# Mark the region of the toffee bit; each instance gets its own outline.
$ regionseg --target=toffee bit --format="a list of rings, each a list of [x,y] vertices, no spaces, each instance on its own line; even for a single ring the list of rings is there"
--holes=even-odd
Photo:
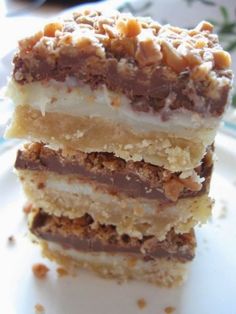
[[[29,214],[31,212],[32,208],[32,204],[30,203],[26,203],[23,207],[23,211],[25,214]]]
[[[175,309],[174,307],[170,306],[169,306],[164,309],[164,310],[166,314],[170,314],[174,313]]]
[[[65,269],[61,267],[58,267],[56,271],[57,271],[58,277],[63,277],[68,275],[68,271]]]
[[[147,305],[147,303],[145,299],[143,298],[141,298],[137,300],[137,304],[140,309],[144,309]]]
[[[33,273],[35,276],[36,277],[40,279],[44,279],[46,276],[49,270],[49,268],[45,265],[41,263],[37,263],[33,265],[32,268]]]
[[[39,304],[36,304],[34,308],[35,310],[35,314],[44,314],[45,313],[45,309],[44,306],[38,303]]]

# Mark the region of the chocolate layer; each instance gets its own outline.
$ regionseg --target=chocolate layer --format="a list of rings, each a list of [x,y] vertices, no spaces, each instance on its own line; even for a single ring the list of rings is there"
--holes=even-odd
[[[159,257],[176,259],[182,262],[186,262],[192,260],[194,257],[194,252],[196,244],[193,230],[185,234],[176,234],[171,230],[163,241],[158,241],[152,236],[147,236],[140,240],[136,238],[132,238],[125,234],[120,237],[116,232],[116,228],[111,225],[101,225],[97,224],[93,227],[93,219],[87,214],[80,218],[74,219],[72,220],[65,217],[57,217],[48,215],[41,210],[40,209],[34,217],[31,227],[31,232],[42,239],[59,244],[66,249],[74,249],[79,251],[92,252],[99,252],[122,253],[134,255],[147,261],[151,259],[161,258]]]
[[[142,161],[137,162],[129,161],[127,162],[120,158],[116,157],[111,153],[85,153],[78,151],[76,155],[68,156],[64,156],[61,150],[56,151],[38,143],[27,145],[24,151],[18,150],[15,166],[16,169],[39,171],[47,171],[54,172],[61,175],[77,175],[78,179],[94,184],[98,187],[104,188],[113,195],[122,193],[130,197],[141,197],[151,199],[159,199],[165,202],[175,201],[179,198],[190,197],[203,194],[208,187],[211,176],[212,168],[211,148],[210,147],[200,166],[194,170],[199,176],[206,179],[201,186],[195,186],[196,184],[189,179],[179,179],[179,173],[172,173],[160,167],[149,164]],[[178,192],[172,190],[174,185]]]
[[[222,115],[226,106],[229,92],[231,88],[230,84],[219,88],[220,98],[214,99],[207,96],[209,82],[199,81],[195,83],[195,91],[188,85],[190,78],[190,74],[187,70],[180,73],[178,75],[166,67],[157,67],[153,69],[138,69],[134,67],[132,74],[127,73],[127,71],[119,71],[119,60],[113,57],[102,60],[95,56],[79,53],[74,57],[63,55],[59,56],[57,62],[54,64],[47,63],[45,56],[37,56],[37,62],[28,63],[29,61],[16,56],[14,60],[14,72],[21,72],[21,80],[16,80],[20,83],[27,83],[27,77],[30,73],[30,81],[46,81],[53,79],[60,81],[65,81],[66,77],[72,77],[78,79],[78,86],[84,83],[89,85],[93,89],[106,85],[108,89],[117,92],[123,92],[131,101],[131,108],[135,111],[155,113],[160,112],[163,121],[168,120],[172,110],[183,108],[203,115],[207,113],[216,116]],[[217,71],[218,78],[227,78],[231,79],[232,75],[231,70]],[[171,102],[168,101],[168,111],[162,111],[166,105],[166,99],[170,94],[175,95]],[[194,92],[203,103],[194,104],[193,97]]]
[[[19,42],[19,50],[14,59],[14,79],[21,84],[36,81],[42,81],[46,83],[51,79],[65,81],[66,77],[77,78],[78,84],[85,83],[94,88],[105,85],[112,91],[122,92],[130,98],[133,110],[152,113],[159,112],[165,108],[160,117],[167,120],[171,111],[182,108],[207,116],[218,116],[223,113],[227,100],[232,81],[231,60],[229,55],[220,46],[217,36],[212,33],[214,26],[206,22],[200,23],[196,28],[188,30],[168,25],[161,25],[153,20],[119,14],[103,15],[103,12],[92,10],[84,12],[77,12],[63,20],[45,25],[44,30]],[[166,101],[167,96],[171,98]],[[214,93],[210,92],[215,89]]]

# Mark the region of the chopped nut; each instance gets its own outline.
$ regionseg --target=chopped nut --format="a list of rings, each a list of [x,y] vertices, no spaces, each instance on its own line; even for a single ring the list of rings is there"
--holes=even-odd
[[[40,279],[44,279],[46,277],[47,273],[49,270],[49,268],[45,265],[41,263],[37,263],[32,266],[32,270],[35,276]]]
[[[59,39],[58,44],[58,46],[70,46],[72,43],[72,35],[70,34],[66,34],[66,35]]]
[[[51,37],[55,37],[56,30],[57,31],[61,31],[63,27],[64,26],[60,23],[56,22],[51,22],[53,23],[46,24],[44,28],[44,36]]]
[[[135,52],[135,41],[130,38],[123,38],[122,40],[117,38],[111,40],[111,50],[117,54],[120,55],[125,56],[123,55],[134,56]]]
[[[199,54],[195,51],[193,51],[191,46],[185,43],[183,43],[179,45],[177,49],[177,52],[181,54],[186,61],[188,65],[191,68],[202,63],[202,60],[200,54]]]
[[[41,31],[38,32],[34,35],[28,38],[26,38],[22,40],[19,41],[19,47],[22,51],[23,52],[28,53],[34,46],[43,36],[43,32]]]
[[[125,37],[136,37],[139,33],[140,35],[141,30],[141,26],[139,22],[135,18],[131,18],[126,21],[122,20],[118,20],[116,26],[121,35]]]
[[[29,144],[26,144],[25,148],[26,147],[27,147],[29,151],[33,152],[37,154],[39,154],[41,150],[42,145],[39,143],[33,143]]]
[[[202,61],[200,55],[192,53],[187,54],[185,57],[184,57],[190,67],[191,68],[196,67],[194,66],[200,65]]]
[[[159,44],[155,43],[152,38],[148,38],[144,41],[140,41],[135,55],[136,60],[138,61],[139,65],[144,66],[155,64],[159,63],[159,62],[162,58],[161,48]]]
[[[65,269],[61,267],[58,267],[57,270],[56,270],[59,277],[67,276],[68,275],[68,271]]]
[[[33,206],[32,203],[28,203],[30,202],[26,203],[23,207],[23,211],[25,214],[29,214],[31,211]]]
[[[214,27],[213,26],[212,24],[206,21],[203,21],[199,23],[195,28],[195,30],[200,31],[207,31],[212,32]]]
[[[118,36],[117,32],[115,28],[109,25],[105,24],[104,23],[103,28],[105,32],[109,37],[110,38],[116,38]]]
[[[217,50],[219,51],[214,51],[213,54],[214,59],[216,68],[221,69],[225,69],[230,67],[231,63],[231,58],[229,53],[225,51],[221,50]]]
[[[183,190],[184,189],[184,185],[178,180],[174,178],[163,184],[165,195],[173,201],[176,201],[178,198],[180,194]]]
[[[137,300],[137,304],[140,309],[142,309],[146,307],[147,305],[146,300],[143,298],[141,298]]]
[[[194,45],[195,48],[200,49],[201,49],[207,46],[207,41],[202,39],[201,40],[199,39]]]
[[[191,74],[191,78],[195,80],[204,80],[209,73],[212,69],[213,65],[211,61],[203,63],[198,66],[196,66],[193,70]]]
[[[164,310],[166,314],[172,314],[175,310],[175,308],[171,306],[169,306],[164,309]]]
[[[86,24],[92,26],[93,26],[93,18],[87,15],[84,15],[77,17],[75,21],[76,21],[77,24]]]
[[[181,32],[184,30],[179,27],[174,26],[170,26],[169,29],[170,30],[175,33],[179,34],[183,33]]]
[[[35,308],[35,314],[42,314],[46,311],[45,310],[44,306],[38,303],[39,304],[36,304],[34,308]]]
[[[163,56],[163,58],[168,66],[169,66],[176,72],[181,72],[187,65],[186,61],[185,60],[171,44],[165,41],[162,41],[161,44]]]
[[[180,181],[184,186],[192,191],[200,191],[202,187],[202,184],[198,182],[194,181],[192,177],[190,177],[183,179],[179,179]]]
[[[200,33],[195,29],[192,29],[188,31],[188,35],[192,37]]]

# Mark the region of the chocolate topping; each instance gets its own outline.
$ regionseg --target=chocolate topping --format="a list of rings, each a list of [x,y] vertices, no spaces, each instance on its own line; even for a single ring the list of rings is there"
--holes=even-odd
[[[74,249],[79,251],[92,252],[99,252],[122,253],[136,256],[145,260],[146,261],[162,257],[174,259],[184,262],[192,260],[194,256],[194,250],[196,245],[193,230],[188,233],[182,234],[176,234],[171,230],[163,241],[158,241],[154,236],[146,236],[141,240],[137,238],[129,236],[125,234],[121,236],[118,235],[114,226],[110,225],[99,225],[93,226],[93,219],[87,214],[80,218],[74,219],[72,220],[68,218],[51,216],[40,210],[35,216],[31,228],[31,232],[40,238],[59,244],[66,249]]]
[[[30,71],[31,81],[46,81],[53,79],[60,81],[65,81],[66,77],[72,77],[77,79],[79,86],[82,83],[89,84],[93,90],[104,85],[109,89],[116,92],[123,92],[131,101],[131,109],[142,112],[159,113],[166,106],[165,101],[171,92],[174,96],[169,108],[170,114],[172,110],[176,110],[180,108],[184,108],[202,115],[209,113],[214,116],[219,116],[223,114],[228,97],[229,91],[231,88],[230,84],[219,88],[220,98],[214,99],[207,96],[208,89],[206,87],[206,81],[201,81],[195,82],[195,88],[194,93],[204,102],[196,104],[190,96],[193,92],[192,88],[188,87],[188,83],[190,79],[188,72],[184,71],[177,75],[171,70],[166,67],[157,67],[154,69],[134,69],[130,76],[126,71],[122,72],[119,71],[119,63],[117,59],[113,58],[107,58],[106,61],[96,60],[94,67],[96,67],[91,69],[91,65],[94,61],[94,56],[79,54],[76,57],[60,56],[55,67],[47,63],[43,57],[37,57],[37,67],[33,67],[28,68],[28,63],[16,56],[14,60],[15,67],[14,72],[20,71],[25,78]],[[224,77],[231,79],[231,72],[229,71],[218,71],[217,75],[220,79]],[[166,114],[160,118],[167,120],[169,116]],[[23,83],[27,81],[25,79],[18,82]]]
[[[127,162],[120,158],[116,157],[111,153],[85,153],[78,151],[76,155],[68,156],[64,156],[61,150],[55,151],[42,144],[36,143],[28,145],[24,151],[19,150],[17,156],[15,164],[15,169],[23,169],[35,171],[50,171],[62,175],[75,175],[81,180],[86,181],[92,184],[97,188],[105,188],[108,193],[115,194],[122,193],[130,197],[141,197],[149,199],[159,199],[164,202],[168,202],[182,198],[203,194],[208,187],[212,170],[211,152],[210,148],[199,167],[195,169],[199,176],[205,178],[203,184],[196,189],[189,185],[188,181],[179,179],[179,173],[172,173],[160,167],[149,164],[142,161],[138,162],[129,161]],[[170,184],[180,187],[178,195],[172,195],[167,192]]]
[[[98,11],[88,10],[84,12],[77,12],[64,20],[47,24],[43,30],[19,42],[19,50],[15,56],[13,76],[16,81],[21,84],[36,81],[46,82],[51,79],[65,81],[66,77],[72,77],[77,79],[79,84],[84,83],[88,84],[93,88],[104,85],[112,91],[122,92],[130,98],[133,110],[153,113],[161,112],[161,118],[168,119],[168,113],[181,107],[205,116],[220,116],[224,112],[232,82],[231,60],[230,55],[221,48],[216,35],[212,33],[213,27],[210,23],[202,22],[196,28],[189,30],[169,25],[162,25],[149,19],[124,15],[117,12],[108,16]],[[164,118],[161,111],[164,107]]]

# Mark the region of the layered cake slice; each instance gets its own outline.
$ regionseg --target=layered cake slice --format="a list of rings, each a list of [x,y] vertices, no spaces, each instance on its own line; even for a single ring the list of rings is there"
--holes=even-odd
[[[177,232],[186,232],[198,223],[205,223],[211,212],[211,201],[208,194],[212,168],[212,149],[209,148],[200,166],[196,168],[184,177],[182,173],[173,173],[160,167],[143,162],[126,161],[109,153],[85,153],[78,150],[71,158],[63,156],[63,150],[56,151],[40,143],[26,144],[24,149],[18,151],[15,166],[18,175],[22,183],[25,193],[30,201],[38,208],[42,208],[49,214],[59,217],[64,216],[72,219],[80,217],[87,213],[97,222],[104,224],[115,225],[118,234],[122,235],[123,233],[140,238],[146,235],[154,235],[160,240],[164,239],[167,232],[173,228]]]
[[[20,41],[18,51],[14,58],[14,71],[8,87],[8,94],[16,105],[12,123],[7,132],[7,137],[20,137],[52,144],[65,148],[69,151],[79,150],[85,152],[108,152],[126,160],[143,161],[163,167],[171,171],[184,171],[197,167],[205,153],[206,147],[212,144],[218,125],[227,105],[232,82],[232,73],[229,68],[231,61],[229,54],[221,48],[216,35],[212,33],[212,25],[206,22],[200,23],[196,28],[188,30],[168,25],[163,26],[147,18],[135,18],[127,14],[111,13],[107,15],[100,12],[87,10],[82,12],[78,12],[63,20],[49,23],[40,31],[33,36]]]
[[[196,28],[188,30],[168,25],[163,26],[147,18],[136,18],[130,15],[116,12],[107,14],[91,10],[85,10],[48,24],[33,36],[20,41],[18,51],[13,59],[14,69],[8,87],[8,94],[15,103],[15,110],[11,124],[6,133],[8,137],[24,138],[31,141],[18,151],[15,167],[27,197],[34,209],[30,215],[29,226],[32,235],[42,247],[44,255],[72,269],[83,267],[91,269],[100,274],[123,279],[132,278],[145,280],[168,286],[173,286],[183,281],[187,264],[193,259],[196,244],[193,228],[196,224],[205,222],[210,215],[211,201],[208,195],[213,163],[213,141],[218,126],[229,100],[232,83],[231,61],[229,54],[222,49],[210,23],[202,22]]]
[[[144,280],[169,287],[181,283],[186,275],[186,270],[189,263],[193,258],[196,244],[193,229],[187,233],[177,235],[171,230],[163,241],[159,241],[153,236],[146,236],[141,240],[135,237],[131,237],[126,234],[118,235],[114,225],[105,225],[94,223],[93,219],[87,214],[79,218],[71,219],[64,217],[58,217],[46,214],[42,209],[35,209],[31,215],[30,222],[30,230],[39,242],[42,247],[44,256],[56,261],[72,273],[76,272],[78,268],[86,268],[100,274],[104,277],[114,277],[120,280],[127,279],[133,279]]]

